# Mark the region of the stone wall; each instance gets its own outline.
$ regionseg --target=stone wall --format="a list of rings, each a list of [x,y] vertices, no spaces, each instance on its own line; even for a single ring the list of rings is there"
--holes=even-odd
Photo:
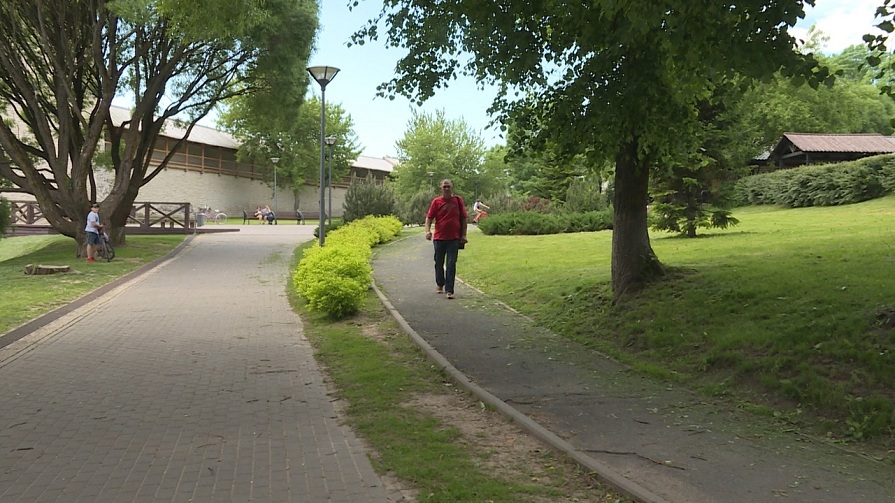
[[[291,190],[279,189],[276,196],[277,202],[275,208],[272,188],[263,182],[229,175],[202,173],[169,168],[164,170],[148,184],[141,188],[137,198],[137,202],[188,202],[197,207],[207,205],[226,213],[232,218],[241,218],[242,209],[253,213],[256,207],[268,205],[279,215],[285,218],[294,216],[294,198]],[[319,191],[318,186],[305,185],[299,195],[300,209],[304,212],[318,213],[319,205]],[[334,216],[341,216],[346,189],[334,186],[332,207]],[[112,181],[110,173],[97,174],[97,181],[101,191],[101,199],[107,194]],[[327,210],[329,204],[327,192]]]

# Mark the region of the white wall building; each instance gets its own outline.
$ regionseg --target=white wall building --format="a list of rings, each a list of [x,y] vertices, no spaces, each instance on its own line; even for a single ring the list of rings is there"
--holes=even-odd
[[[237,161],[236,155],[239,145],[235,138],[225,132],[197,125],[191,132],[185,143],[169,162],[166,168],[148,184],[140,189],[138,201],[171,202],[189,202],[195,207],[208,206],[226,213],[232,218],[241,218],[243,209],[251,214],[257,206],[269,205],[279,217],[294,216],[295,200],[292,190],[279,188],[275,199],[272,185],[262,180],[262,173],[270,168]],[[398,159],[361,156],[352,164],[350,172],[346,177],[333,183],[331,208],[334,216],[341,216],[347,188],[356,179],[372,179],[381,183],[393,170],[398,163]],[[319,210],[319,182],[306,184],[298,194],[299,208],[305,215],[316,215]],[[185,135],[185,130],[171,125],[164,129],[152,157],[160,161],[178,139]],[[119,125],[129,118],[127,109],[112,107],[113,121]],[[112,173],[108,173],[103,182],[99,173],[97,180],[105,190],[103,195],[110,190]],[[330,206],[328,189],[325,193],[327,211]]]

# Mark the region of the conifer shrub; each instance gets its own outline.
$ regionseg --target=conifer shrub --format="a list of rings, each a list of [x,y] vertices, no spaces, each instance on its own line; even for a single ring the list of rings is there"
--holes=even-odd
[[[348,188],[343,206],[343,220],[347,223],[368,216],[397,215],[397,199],[391,188],[385,184],[378,184],[371,181],[359,181],[354,183]]]
[[[409,201],[401,205],[401,209],[399,214],[401,221],[409,225],[424,225],[426,214],[433,198],[437,196],[432,190],[421,190],[414,195]]]
[[[583,213],[606,210],[610,205],[607,192],[603,191],[599,180],[577,179],[570,183],[566,193],[566,198],[563,204],[563,210],[572,213]]]

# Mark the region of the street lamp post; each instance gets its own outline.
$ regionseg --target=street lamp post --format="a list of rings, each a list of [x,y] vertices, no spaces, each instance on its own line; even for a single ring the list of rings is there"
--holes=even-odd
[[[273,178],[274,182],[273,193],[273,204],[274,202],[273,210],[275,216],[278,209],[277,202],[277,166],[279,159],[278,157],[274,157],[270,159],[273,164]]]
[[[430,187],[434,188],[434,182],[433,180],[434,172],[429,171],[431,172],[427,172],[428,175],[430,179]]]
[[[332,182],[332,147],[336,141],[336,137],[332,136],[328,136],[323,139],[328,147],[329,160],[328,167],[328,203],[329,205],[327,214],[328,216],[328,225],[332,227]]]
[[[320,141],[320,184],[319,207],[319,226],[318,230],[319,238],[319,246],[323,247],[325,242],[325,203],[324,198],[325,160],[324,145],[325,123],[325,90],[328,83],[331,82],[339,71],[339,69],[331,66],[315,66],[306,68],[308,72],[321,87],[321,118]]]

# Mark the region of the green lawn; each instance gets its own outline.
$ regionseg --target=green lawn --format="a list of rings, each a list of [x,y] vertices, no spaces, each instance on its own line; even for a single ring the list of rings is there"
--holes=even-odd
[[[0,284],[4,293],[0,297],[0,334],[69,302],[151,261],[163,256],[183,242],[185,236],[128,236],[126,246],[116,248],[116,258],[110,262],[100,261],[89,264],[82,258],[75,258],[76,247],[73,239],[59,235],[45,236],[25,236],[0,239]],[[60,265],[71,265],[72,272],[63,274],[30,276],[24,274],[25,264]]]
[[[611,232],[539,236],[485,236],[474,231],[459,264],[460,277],[558,332],[586,343],[653,375],[689,384],[717,396],[727,397],[748,408],[780,416],[840,438],[892,442],[895,436],[895,335],[885,324],[895,310],[895,195],[860,204],[839,207],[788,209],[769,207],[738,208],[734,213],[742,223],[733,229],[706,232],[700,239],[683,239],[667,234],[653,234],[652,246],[669,271],[668,278],[638,295],[613,303],[609,288]],[[14,237],[0,240],[0,280],[5,294],[0,299],[0,333],[76,298],[165,253],[179,243],[183,237],[132,236],[113,262],[88,265],[74,257],[74,245],[68,237]],[[72,265],[75,273],[50,276],[24,276],[26,263]]]
[[[724,231],[713,230],[694,240],[661,233],[652,235],[652,247],[670,272],[667,279],[638,295],[613,303],[609,287],[611,232],[542,236],[487,236],[475,233],[457,268],[460,277],[556,331],[593,346],[654,375],[691,384],[713,394],[734,398],[745,406],[792,419],[810,417],[809,425],[843,438],[891,442],[895,435],[895,332],[880,325],[895,306],[895,196],[841,207],[786,209],[756,206],[733,211],[742,224]]]

